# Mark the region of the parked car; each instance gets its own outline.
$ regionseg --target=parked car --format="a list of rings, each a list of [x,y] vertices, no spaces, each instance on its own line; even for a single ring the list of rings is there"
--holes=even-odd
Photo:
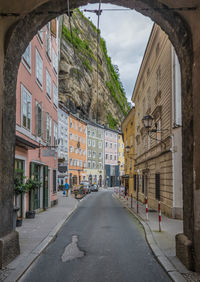
[[[83,185],[83,189],[86,194],[91,193],[91,191],[89,183],[83,183],[80,185]]]
[[[92,192],[97,192],[98,190],[98,186],[96,184],[92,184],[90,187]]]

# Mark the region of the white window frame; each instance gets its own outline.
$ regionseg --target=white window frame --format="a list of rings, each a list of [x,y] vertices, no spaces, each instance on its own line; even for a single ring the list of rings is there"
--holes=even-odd
[[[50,98],[51,100],[51,77],[47,69],[46,70],[46,93],[49,99]]]
[[[36,81],[40,88],[44,87],[43,86],[43,61],[41,56],[38,50],[37,49],[36,47],[35,52],[35,64],[36,62],[35,69]]]
[[[57,109],[58,105],[58,89],[55,83],[53,81],[53,102]]]
[[[31,93],[27,90],[25,86],[21,84],[21,123],[22,127],[31,132],[32,130],[32,97]],[[23,124],[24,109],[26,108],[26,125]],[[28,122],[29,119],[30,121],[30,128],[27,126]],[[24,106],[24,102],[25,100],[25,104]],[[26,94],[26,98],[25,96]]]
[[[30,41],[23,55],[22,56],[22,61],[24,65],[31,74],[31,43]]]
[[[51,48],[53,49],[53,68],[56,74],[58,73],[58,57],[54,49],[55,48]]]

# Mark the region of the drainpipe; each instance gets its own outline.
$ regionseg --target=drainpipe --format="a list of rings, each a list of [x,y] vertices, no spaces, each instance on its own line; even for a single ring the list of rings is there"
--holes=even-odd
[[[170,150],[172,153],[172,173],[173,181],[172,179],[173,187],[173,202],[172,213],[172,217],[175,218],[175,201],[176,203],[175,198],[175,159],[174,161],[175,156],[173,155],[175,155],[174,148],[175,144],[174,143],[174,134],[171,135],[172,144],[172,148],[171,146]]]

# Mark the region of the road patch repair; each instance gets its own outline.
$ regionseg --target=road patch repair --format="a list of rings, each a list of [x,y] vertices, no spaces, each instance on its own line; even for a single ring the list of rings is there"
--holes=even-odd
[[[71,243],[67,245],[61,258],[62,260],[62,262],[72,261],[72,260],[83,257],[85,254],[84,252],[80,250],[77,243],[78,243],[78,237],[77,235],[73,235],[72,237],[72,241]]]

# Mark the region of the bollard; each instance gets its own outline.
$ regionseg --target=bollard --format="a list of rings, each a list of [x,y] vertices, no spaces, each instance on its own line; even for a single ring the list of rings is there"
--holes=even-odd
[[[148,221],[148,200],[147,195],[145,199],[146,211],[146,218]]]
[[[159,232],[161,232],[161,208],[160,201],[158,201],[158,211],[159,225]]]
[[[133,206],[133,197],[131,193],[131,209]]]

